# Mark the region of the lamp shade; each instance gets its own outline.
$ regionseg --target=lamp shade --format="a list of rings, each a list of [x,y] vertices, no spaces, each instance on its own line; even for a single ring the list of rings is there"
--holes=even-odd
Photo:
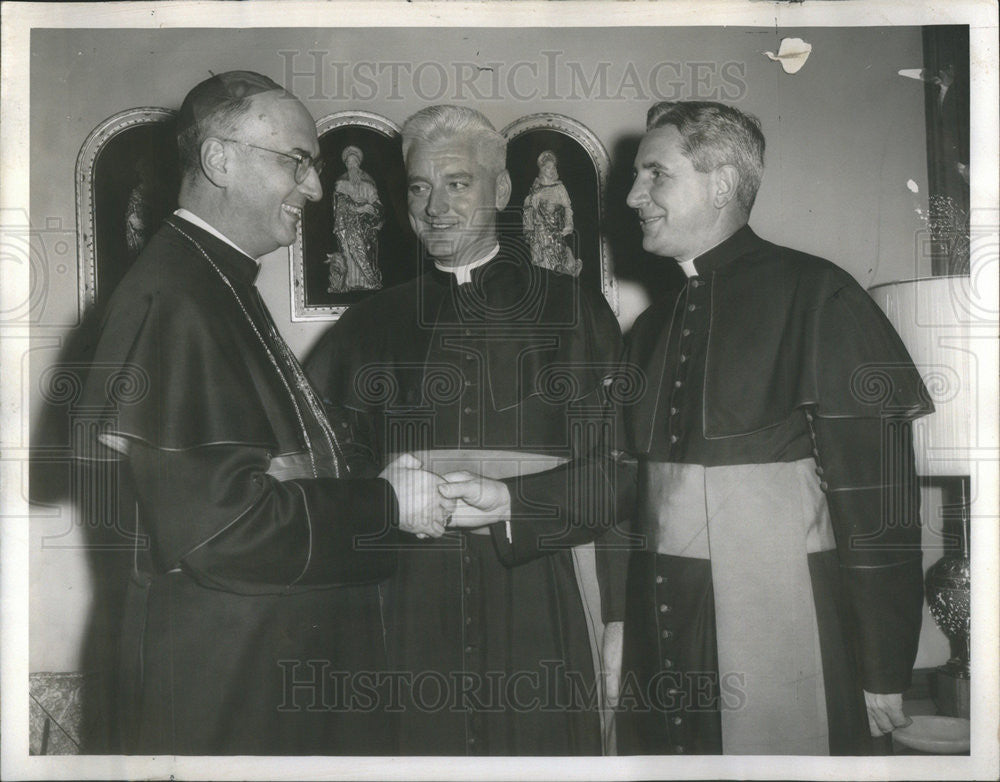
[[[914,445],[918,474],[928,476],[969,475],[971,411],[975,409],[973,374],[975,358],[969,346],[969,325],[973,317],[969,310],[969,277],[957,275],[932,277],[875,285],[868,291],[885,313],[901,337],[925,383],[936,408],[933,414],[917,420],[913,425]]]

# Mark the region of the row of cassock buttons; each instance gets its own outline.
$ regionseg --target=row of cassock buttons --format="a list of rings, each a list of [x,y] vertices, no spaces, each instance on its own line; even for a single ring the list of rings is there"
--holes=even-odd
[[[657,587],[657,611],[661,640],[659,646],[661,654],[661,665],[664,670],[672,670],[675,665],[669,655],[670,640],[674,638],[674,631],[665,626],[672,611],[667,595],[667,577],[661,574],[657,574],[655,580]],[[668,712],[665,716],[668,722],[668,735],[676,732],[683,724],[683,719],[679,714]],[[676,744],[671,748],[675,754],[683,754],[686,748],[680,744]],[[681,693],[672,687],[667,693],[674,698]]]
[[[465,627],[464,640],[464,663],[466,671],[474,671],[478,666],[475,657],[479,644],[480,625],[476,620],[477,613],[476,609],[474,584],[476,580],[475,558],[467,551],[462,556],[463,602],[463,610]],[[475,754],[483,749],[478,734],[481,729],[482,716],[466,706],[466,741],[469,754]],[[469,687],[471,683],[467,678],[465,686]],[[463,543],[468,546],[469,540]]]

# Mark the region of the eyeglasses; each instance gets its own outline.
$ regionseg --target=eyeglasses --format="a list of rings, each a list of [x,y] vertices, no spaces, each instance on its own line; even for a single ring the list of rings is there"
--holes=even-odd
[[[315,158],[308,154],[304,154],[283,152],[253,144],[238,139],[222,138],[218,140],[239,144],[243,146],[267,152],[291,159],[296,162],[294,177],[297,184],[301,184],[308,177],[310,170],[314,170],[318,177],[321,173],[325,162],[322,156]]]

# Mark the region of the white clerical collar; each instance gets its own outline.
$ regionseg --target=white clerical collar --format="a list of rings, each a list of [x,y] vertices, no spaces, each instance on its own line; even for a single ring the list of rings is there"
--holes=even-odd
[[[446,266],[435,260],[435,267],[441,271],[451,273],[456,276],[456,282],[460,285],[471,282],[471,272],[473,269],[483,265],[494,258],[499,252],[500,248],[498,242],[489,253],[477,260],[457,267]]]
[[[690,278],[698,275],[698,273],[695,267],[694,260],[677,260],[678,264],[687,277]]]
[[[728,236],[711,246],[706,248],[690,259],[675,259],[682,270],[688,278],[699,275],[695,265],[695,258],[700,257],[725,241],[730,237]]]
[[[184,208],[179,208],[175,210],[174,215],[186,220],[213,235],[245,255],[256,263],[260,263],[256,259],[211,225],[201,218]]]

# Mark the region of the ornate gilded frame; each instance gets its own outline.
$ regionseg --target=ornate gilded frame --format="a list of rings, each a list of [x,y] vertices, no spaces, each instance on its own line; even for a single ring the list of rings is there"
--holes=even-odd
[[[78,266],[78,292],[79,310],[81,315],[96,303],[102,295],[99,285],[100,276],[97,267],[97,261],[99,222],[102,216],[98,216],[98,201],[96,169],[102,153],[108,151],[108,144],[125,133],[138,128],[171,121],[177,112],[161,107],[138,107],[124,110],[107,118],[92,130],[82,145],[77,157],[75,172]]]

